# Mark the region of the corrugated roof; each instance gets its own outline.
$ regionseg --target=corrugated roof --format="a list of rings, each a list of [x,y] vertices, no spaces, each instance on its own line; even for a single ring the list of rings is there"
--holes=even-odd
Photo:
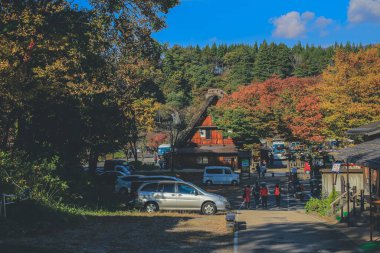
[[[368,167],[375,169],[380,169],[380,138],[378,138],[373,140],[362,143],[352,147],[347,148],[331,153],[335,159],[340,160],[348,160],[349,162]]]
[[[378,122],[373,122],[369,124],[365,125],[355,128],[348,130],[346,133],[350,135],[363,135],[370,136],[378,134],[380,134],[380,121],[376,121]]]

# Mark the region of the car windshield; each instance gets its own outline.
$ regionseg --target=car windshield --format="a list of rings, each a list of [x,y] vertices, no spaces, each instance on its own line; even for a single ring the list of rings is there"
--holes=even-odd
[[[196,190],[192,187],[188,185],[182,184],[178,184],[178,193],[185,194],[194,194]]]
[[[202,189],[197,186],[193,185],[192,183],[186,182],[186,184],[194,188],[199,192],[203,194],[207,194],[207,192],[206,191]]]

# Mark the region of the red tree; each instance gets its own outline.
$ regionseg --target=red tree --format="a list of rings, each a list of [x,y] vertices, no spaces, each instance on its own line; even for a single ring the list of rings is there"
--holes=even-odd
[[[229,111],[237,109],[242,110],[251,120],[252,125],[246,128],[254,129],[253,133],[259,137],[265,137],[278,134],[287,135],[288,138],[293,138],[308,141],[322,141],[321,131],[322,127],[322,115],[320,112],[319,100],[312,94],[312,89],[317,83],[320,78],[302,78],[293,77],[285,79],[274,78],[258,83],[253,83],[247,86],[243,86],[237,91],[219,101],[217,108],[219,115],[223,115],[223,111]],[[220,122],[228,122],[227,118],[226,120],[220,120]]]
[[[153,148],[158,148],[159,145],[164,144],[168,137],[168,134],[163,132],[158,132],[160,133],[150,133],[147,135],[147,139],[148,141],[147,146]]]

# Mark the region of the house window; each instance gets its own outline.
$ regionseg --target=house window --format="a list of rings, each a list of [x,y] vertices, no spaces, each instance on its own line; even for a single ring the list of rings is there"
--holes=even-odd
[[[211,129],[206,129],[206,139],[209,139],[207,140],[211,139]]]
[[[199,130],[200,136],[201,138],[205,138],[206,136],[206,130],[205,129],[201,129]]]
[[[207,165],[208,163],[208,157],[197,157],[197,164],[203,165]]]

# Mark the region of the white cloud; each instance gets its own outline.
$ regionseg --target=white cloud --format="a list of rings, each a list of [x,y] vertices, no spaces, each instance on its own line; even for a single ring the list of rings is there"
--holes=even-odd
[[[307,21],[311,19],[312,14],[314,18],[314,13],[308,12],[303,13],[302,16],[299,12],[293,11],[288,13],[277,18],[272,19],[272,23],[274,24],[275,28],[273,32],[273,36],[278,37],[291,39],[292,38],[296,38],[305,34]]]
[[[333,21],[332,19],[326,18],[323,16],[319,17],[318,17],[315,22],[315,24],[317,27],[324,28],[332,23]]]
[[[320,36],[326,36],[328,33],[327,29],[329,25],[333,23],[333,20],[325,17],[324,16],[316,17],[315,13],[309,11],[302,13],[296,11],[292,11],[279,17],[273,18],[271,20],[275,28],[272,34],[275,37],[290,39],[298,38],[304,36],[310,32],[319,32]]]
[[[303,13],[302,12],[301,18],[304,20],[308,21],[314,19],[315,15],[313,12],[308,11]]]
[[[348,18],[349,22],[354,23],[367,22],[371,22],[380,23],[380,0],[350,0],[350,2],[348,10]]]

